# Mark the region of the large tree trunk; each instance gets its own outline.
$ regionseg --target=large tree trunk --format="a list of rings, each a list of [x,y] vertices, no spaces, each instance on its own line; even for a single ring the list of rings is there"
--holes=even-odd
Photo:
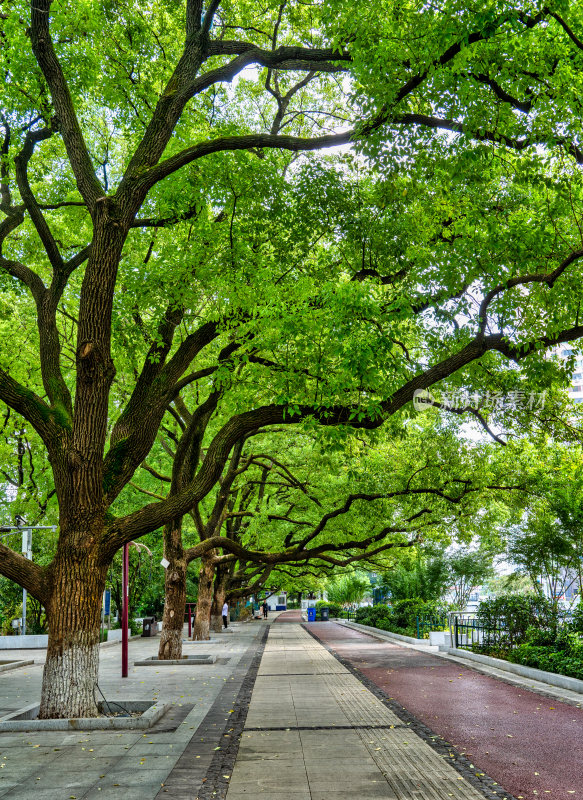
[[[187,565],[182,544],[181,520],[174,520],[164,527],[164,556],[170,563],[166,569],[165,582],[165,599],[162,631],[158,655],[159,659],[170,660],[182,658],[182,642],[186,595],[186,579]]]
[[[95,696],[95,689],[98,679],[101,603],[106,580],[107,566],[100,563],[92,550],[82,555],[71,547],[61,547],[57,553],[51,572],[51,596],[46,608],[49,631],[48,647],[42,685],[39,718],[44,719],[60,718],[93,717],[98,714]]]
[[[223,629],[222,610],[226,595],[226,584],[228,576],[225,570],[218,567],[216,573],[211,610],[210,627],[213,632],[221,632]]]
[[[214,552],[210,552],[203,556],[199,576],[198,594],[195,620],[192,640],[209,640],[209,636],[211,608],[213,597],[213,582],[215,570],[213,562]]]

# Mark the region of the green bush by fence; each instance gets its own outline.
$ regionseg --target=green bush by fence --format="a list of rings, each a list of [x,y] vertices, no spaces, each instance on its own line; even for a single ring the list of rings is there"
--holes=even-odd
[[[357,610],[355,621],[361,624],[372,626],[387,631],[417,638],[417,617],[434,617],[438,619],[443,613],[436,603],[423,601],[419,598],[411,598],[409,599],[399,600],[389,606],[383,605],[361,608]],[[424,631],[424,637],[428,638],[428,631]]]
[[[495,642],[486,635],[482,641],[472,646],[474,651],[505,659],[518,664],[572,677],[583,679],[583,608],[580,603],[568,621],[562,613],[556,614],[550,601],[534,595],[510,595],[484,600],[480,605],[477,616],[486,629],[490,627],[498,632]]]

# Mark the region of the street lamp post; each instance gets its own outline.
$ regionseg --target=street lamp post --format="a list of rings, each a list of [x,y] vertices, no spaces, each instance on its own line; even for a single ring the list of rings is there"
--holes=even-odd
[[[22,543],[21,552],[23,557],[32,561],[32,532],[35,530],[49,530],[56,531],[56,526],[32,526],[22,525],[20,517],[17,517],[17,526],[0,526],[0,533],[5,533],[12,536],[12,532],[22,532]],[[26,635],[27,615],[27,590],[23,587],[22,594],[22,603],[21,634]]]
[[[32,560],[32,532],[31,528],[22,528],[22,555],[29,560]],[[22,622],[21,626],[22,634],[26,636],[27,614],[27,590],[23,587],[22,594]]]

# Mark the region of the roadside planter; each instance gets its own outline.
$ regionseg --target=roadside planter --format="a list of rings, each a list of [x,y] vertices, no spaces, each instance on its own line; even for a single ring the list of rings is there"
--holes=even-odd
[[[134,666],[154,666],[158,667],[167,666],[187,666],[213,664],[216,662],[216,656],[208,654],[194,654],[182,656],[180,659],[160,659],[156,656],[152,656],[141,660],[134,661]]]
[[[0,650],[25,649],[46,649],[48,644],[48,634],[30,635],[0,636]]]
[[[0,673],[26,666],[34,664],[34,659],[29,659],[27,660],[0,660]]]
[[[0,718],[0,732],[35,731],[49,731],[72,730],[78,731],[95,730],[138,730],[150,728],[168,711],[172,704],[155,704],[147,700],[124,700],[120,701],[101,701],[98,705],[99,712],[105,716],[86,718],[58,719],[38,720],[39,703],[35,703],[6,715]]]
[[[5,650],[36,649],[46,649],[48,645],[48,634],[40,634],[36,635],[30,634],[24,635],[0,636],[0,651]],[[108,631],[108,637],[107,642],[102,642],[102,644],[107,644],[113,642],[120,642],[122,638],[122,629],[113,629]],[[128,635],[131,635],[128,628]]]
[[[444,631],[429,631],[429,641],[430,645],[434,646],[443,645],[445,644],[445,640],[446,632]]]

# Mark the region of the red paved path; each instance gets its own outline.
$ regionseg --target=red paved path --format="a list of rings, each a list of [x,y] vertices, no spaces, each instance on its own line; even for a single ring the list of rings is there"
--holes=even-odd
[[[299,610],[291,610],[289,611],[285,611],[278,615],[274,622],[283,622],[300,623],[302,622],[301,611]]]
[[[367,635],[335,623],[311,623],[308,628],[390,696],[468,757],[478,770],[486,773],[517,797],[557,800],[583,800],[583,710],[511,685],[438,657],[377,640]]]

